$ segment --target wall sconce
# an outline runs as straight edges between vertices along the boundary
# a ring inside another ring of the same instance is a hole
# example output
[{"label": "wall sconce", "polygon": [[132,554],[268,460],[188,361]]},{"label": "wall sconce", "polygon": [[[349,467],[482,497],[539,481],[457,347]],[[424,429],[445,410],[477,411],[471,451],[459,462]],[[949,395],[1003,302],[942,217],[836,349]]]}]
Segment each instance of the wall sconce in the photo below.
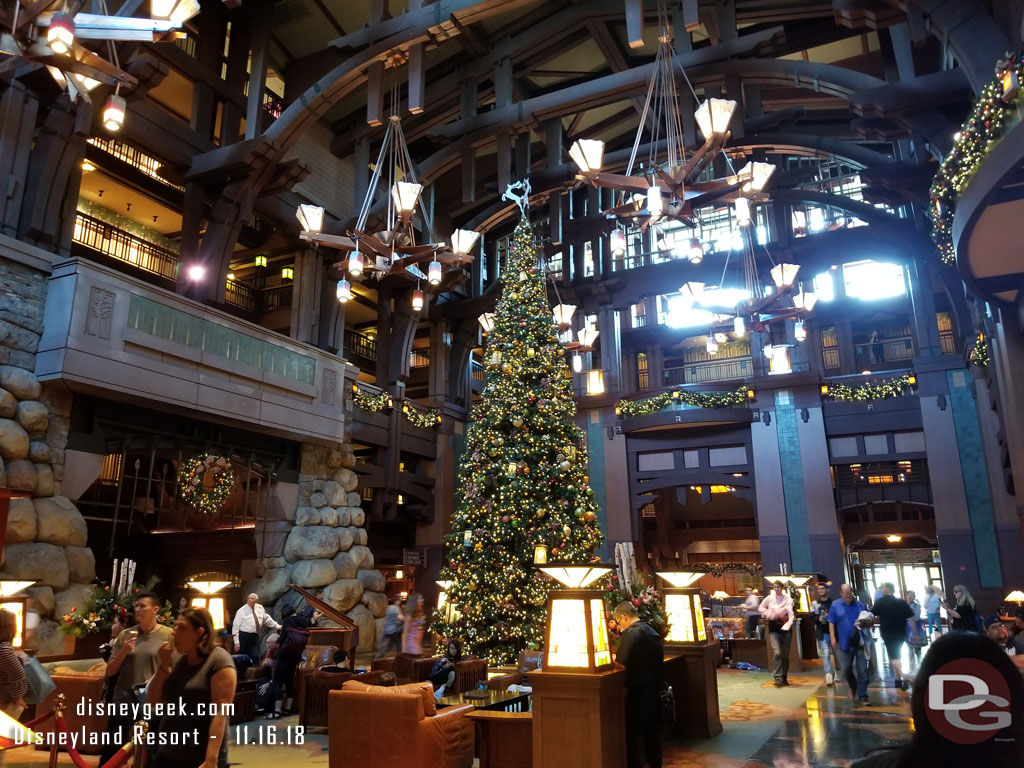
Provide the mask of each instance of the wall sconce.
[{"label": "wall sconce", "polygon": [[550,671],[600,672],[613,666],[608,640],[607,625],[604,618],[602,590],[585,588],[611,571],[611,567],[599,564],[586,566],[548,564],[539,568],[567,588],[548,591],[548,599],[543,670]]},{"label": "wall sconce", "polygon": [[294,279],[294,267],[289,266],[282,268],[281,276],[283,280],[287,280],[289,281]]},{"label": "wall sconce", "polygon": [[259,268],[266,268],[268,264],[268,259],[266,254],[257,254],[254,259],[254,267]]}]

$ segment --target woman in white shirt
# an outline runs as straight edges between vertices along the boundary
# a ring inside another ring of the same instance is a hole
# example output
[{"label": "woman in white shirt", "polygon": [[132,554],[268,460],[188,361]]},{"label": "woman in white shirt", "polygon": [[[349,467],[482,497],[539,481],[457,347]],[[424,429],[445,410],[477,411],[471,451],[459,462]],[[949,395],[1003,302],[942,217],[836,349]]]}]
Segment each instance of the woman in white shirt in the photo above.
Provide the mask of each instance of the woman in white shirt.
[{"label": "woman in white shirt", "polygon": [[759,606],[759,612],[768,624],[769,640],[773,655],[773,672],[776,687],[788,686],[789,653],[792,641],[792,628],[795,618],[792,598],[784,592],[785,586],[781,580],[773,583],[774,592],[766,597]]}]

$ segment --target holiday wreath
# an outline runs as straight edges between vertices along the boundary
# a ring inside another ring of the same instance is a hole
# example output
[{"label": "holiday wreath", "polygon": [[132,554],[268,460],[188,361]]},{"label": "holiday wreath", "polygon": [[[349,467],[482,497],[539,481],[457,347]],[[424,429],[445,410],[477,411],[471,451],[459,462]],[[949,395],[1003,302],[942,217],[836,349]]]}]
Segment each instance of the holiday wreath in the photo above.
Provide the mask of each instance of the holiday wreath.
[{"label": "holiday wreath", "polygon": [[[182,466],[179,477],[179,495],[183,501],[207,514],[215,513],[226,501],[234,482],[234,476],[230,466],[230,460],[224,457],[206,454],[186,461]],[[212,487],[207,487],[206,478],[208,473],[212,474]]]}]

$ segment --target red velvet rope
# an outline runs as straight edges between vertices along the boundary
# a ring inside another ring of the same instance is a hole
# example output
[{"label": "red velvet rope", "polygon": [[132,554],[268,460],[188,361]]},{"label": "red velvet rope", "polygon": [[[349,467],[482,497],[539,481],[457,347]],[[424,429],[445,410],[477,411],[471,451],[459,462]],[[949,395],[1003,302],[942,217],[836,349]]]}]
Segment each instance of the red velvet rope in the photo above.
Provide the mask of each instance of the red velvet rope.
[{"label": "red velvet rope", "polygon": [[[135,748],[131,741],[119,749],[115,755],[100,768],[117,768],[124,764]],[[70,745],[65,748],[67,753],[78,768],[94,768]],[[57,715],[57,723],[61,732],[67,734],[68,732],[65,721],[62,715]]]},{"label": "red velvet rope", "polygon": [[30,721],[20,724],[26,728],[31,728],[49,719],[54,716],[54,711],[52,710]]}]

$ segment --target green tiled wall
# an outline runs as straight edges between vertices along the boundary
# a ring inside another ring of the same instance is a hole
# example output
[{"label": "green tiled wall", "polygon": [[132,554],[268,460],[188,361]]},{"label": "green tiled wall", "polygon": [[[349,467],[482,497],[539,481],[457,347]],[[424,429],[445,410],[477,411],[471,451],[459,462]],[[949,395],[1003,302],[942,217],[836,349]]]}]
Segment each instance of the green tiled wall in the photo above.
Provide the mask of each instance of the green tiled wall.
[{"label": "green tiled wall", "polygon": [[947,371],[950,404],[952,409],[964,486],[979,572],[979,581],[982,587],[1002,587],[1000,558],[994,523],[994,516],[985,457],[969,373],[964,370]]},{"label": "green tiled wall", "polygon": [[[596,501],[599,507],[598,520],[601,530],[607,534],[608,526],[606,473],[605,468],[605,439],[601,414],[599,413],[596,423],[592,417],[593,412],[586,412],[587,424],[587,443],[589,458],[588,471],[589,469],[590,486],[594,489]],[[610,553],[607,537],[597,553],[603,561],[608,561]]]},{"label": "green tiled wall", "polygon": [[784,497],[778,501],[785,504],[787,524],[789,533],[792,571],[798,573],[812,572],[812,560],[799,440],[797,428],[797,416],[792,392],[788,390],[775,390],[776,421]]}]

